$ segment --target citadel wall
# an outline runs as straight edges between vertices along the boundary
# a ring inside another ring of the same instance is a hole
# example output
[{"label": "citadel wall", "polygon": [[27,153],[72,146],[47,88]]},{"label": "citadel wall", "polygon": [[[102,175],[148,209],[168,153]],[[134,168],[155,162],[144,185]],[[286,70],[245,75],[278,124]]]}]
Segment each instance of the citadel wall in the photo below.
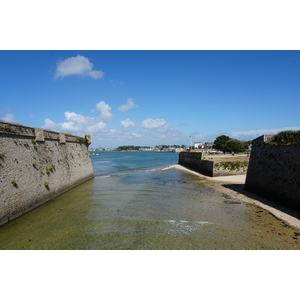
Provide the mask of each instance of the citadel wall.
[{"label": "citadel wall", "polygon": [[24,126],[23,125],[0,121],[0,225],[4,224],[18,217],[89,179],[93,178],[94,174],[88,148],[90,141],[89,135],[84,138],[78,136]]},{"label": "citadel wall", "polygon": [[239,175],[246,174],[248,165],[248,158],[230,158],[223,159],[217,156],[212,159],[206,159],[202,152],[179,152],[179,159],[178,163],[184,166],[189,167],[206,175],[213,177],[222,176]]},{"label": "citadel wall", "polygon": [[263,135],[254,140],[253,139],[251,154],[244,189],[250,192],[270,200],[284,206],[300,212],[300,145],[273,145],[267,142],[273,135]]}]

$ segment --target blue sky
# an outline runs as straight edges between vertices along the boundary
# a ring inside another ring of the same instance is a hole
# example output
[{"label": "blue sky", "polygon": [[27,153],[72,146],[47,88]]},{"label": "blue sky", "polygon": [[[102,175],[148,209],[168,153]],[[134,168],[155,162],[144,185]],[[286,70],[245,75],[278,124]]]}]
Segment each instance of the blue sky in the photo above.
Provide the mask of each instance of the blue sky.
[{"label": "blue sky", "polygon": [[223,134],[242,140],[250,140],[264,134],[269,134],[288,129],[300,130],[300,84],[300,51],[208,51],[204,50],[184,51],[179,50],[137,51],[111,51],[107,50],[91,51],[68,50],[20,51],[9,51],[1,50],[0,55],[0,119],[35,127],[39,127],[82,135],[87,132],[92,135],[92,147],[116,147],[120,145],[142,145],[153,146],[161,144],[180,144],[190,145],[190,135],[193,142],[211,142],[219,135]]}]

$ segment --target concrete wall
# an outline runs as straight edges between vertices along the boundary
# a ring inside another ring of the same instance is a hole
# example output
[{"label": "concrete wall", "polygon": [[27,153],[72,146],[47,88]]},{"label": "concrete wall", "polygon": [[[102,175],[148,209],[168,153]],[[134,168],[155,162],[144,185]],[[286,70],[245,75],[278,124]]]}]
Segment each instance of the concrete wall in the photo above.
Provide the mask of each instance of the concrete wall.
[{"label": "concrete wall", "polygon": [[198,171],[206,175],[213,177],[222,176],[237,175],[246,174],[247,170],[248,161],[242,162],[244,161],[232,161],[228,160],[224,161],[220,160],[217,156],[216,159],[210,160],[203,158],[203,153],[195,152],[181,152],[179,155],[179,164],[193,169]]},{"label": "concrete wall", "polygon": [[89,138],[84,138],[72,135],[46,130],[0,121],[0,226],[72,188],[89,179],[94,177],[92,165],[88,149],[90,142]]},{"label": "concrete wall", "polygon": [[253,140],[252,150],[244,189],[258,195],[289,208],[293,209],[300,212],[300,145],[277,146],[266,143],[273,135],[265,135]]}]

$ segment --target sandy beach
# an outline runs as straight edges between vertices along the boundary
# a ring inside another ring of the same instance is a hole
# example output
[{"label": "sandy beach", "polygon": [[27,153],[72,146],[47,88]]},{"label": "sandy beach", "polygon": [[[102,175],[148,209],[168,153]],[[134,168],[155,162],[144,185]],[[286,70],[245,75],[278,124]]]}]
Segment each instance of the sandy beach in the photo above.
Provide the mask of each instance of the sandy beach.
[{"label": "sandy beach", "polygon": [[262,208],[266,210],[275,216],[275,217],[284,221],[290,225],[300,229],[300,213],[298,213],[289,209],[279,205],[273,202],[248,192],[244,191],[244,186],[246,178],[246,175],[239,175],[227,176],[213,177],[207,176],[198,172],[177,164],[166,167],[165,169],[176,168],[193,174],[206,181],[207,184],[217,190],[224,193],[248,203],[255,205]]}]

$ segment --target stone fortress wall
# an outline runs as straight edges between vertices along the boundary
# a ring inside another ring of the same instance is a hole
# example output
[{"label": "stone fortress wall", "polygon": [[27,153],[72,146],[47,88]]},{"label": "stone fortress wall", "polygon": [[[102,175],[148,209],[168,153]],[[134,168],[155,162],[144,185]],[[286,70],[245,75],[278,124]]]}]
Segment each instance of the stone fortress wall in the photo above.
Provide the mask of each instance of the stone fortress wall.
[{"label": "stone fortress wall", "polygon": [[84,138],[69,134],[60,133],[52,131],[29,127],[18,124],[6,122],[0,120],[0,225],[4,224],[22,215],[36,207],[44,203],[87,180],[93,178],[94,174],[88,148],[90,141],[89,134]]},{"label": "stone fortress wall", "polygon": [[274,202],[294,210],[300,212],[300,145],[273,145],[267,142],[272,138],[273,135],[263,135],[253,140],[251,154],[244,189],[250,192],[270,200]]},{"label": "stone fortress wall", "polygon": [[208,176],[215,177],[222,176],[239,175],[246,174],[248,165],[248,157],[234,156],[222,156],[217,155],[213,156],[204,156],[202,152],[179,152],[179,164],[193,169]]}]

